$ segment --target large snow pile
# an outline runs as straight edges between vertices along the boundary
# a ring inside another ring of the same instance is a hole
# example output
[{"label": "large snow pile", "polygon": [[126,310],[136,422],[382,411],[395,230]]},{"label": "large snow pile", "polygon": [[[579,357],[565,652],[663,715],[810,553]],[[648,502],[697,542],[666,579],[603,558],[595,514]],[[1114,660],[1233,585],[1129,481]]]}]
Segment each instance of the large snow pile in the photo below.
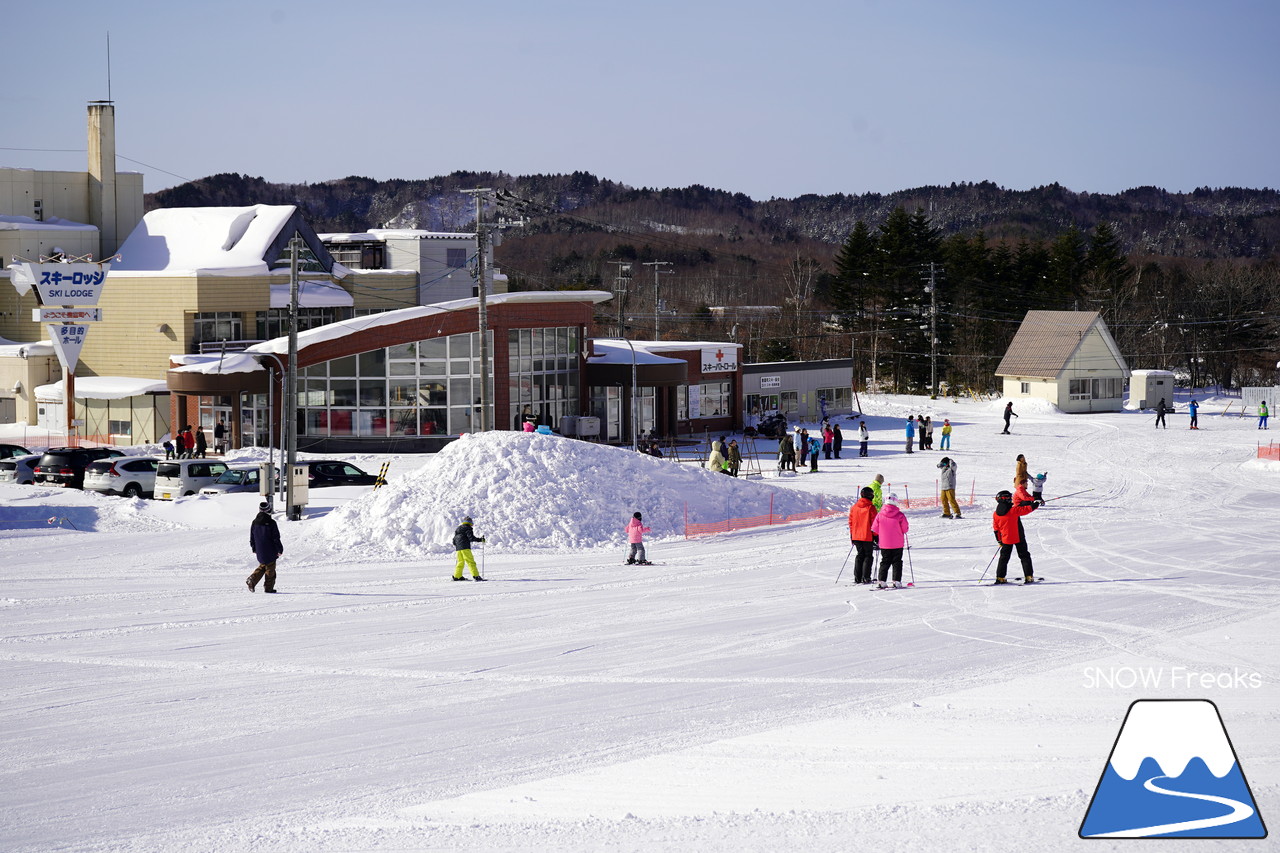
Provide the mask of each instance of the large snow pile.
[{"label": "large snow pile", "polygon": [[653,538],[683,536],[685,520],[703,522],[765,514],[785,515],[816,509],[819,503],[842,510],[848,506],[847,499],[827,498],[708,471],[692,464],[661,460],[623,449],[553,436],[508,432],[468,435],[448,445],[420,469],[332,512],[321,524],[321,534],[336,548],[362,549],[370,553],[402,554],[452,551],[452,534],[465,515],[473,517],[477,534],[488,538],[487,546],[502,550],[537,548],[563,549],[623,544],[625,523],[639,510]]}]

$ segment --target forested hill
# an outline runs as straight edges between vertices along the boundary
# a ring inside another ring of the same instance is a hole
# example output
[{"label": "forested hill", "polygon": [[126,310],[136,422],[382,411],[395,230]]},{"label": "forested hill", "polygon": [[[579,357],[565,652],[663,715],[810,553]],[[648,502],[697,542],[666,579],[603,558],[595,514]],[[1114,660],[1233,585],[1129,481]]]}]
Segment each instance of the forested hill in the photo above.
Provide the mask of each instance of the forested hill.
[{"label": "forested hill", "polygon": [[[536,212],[570,214],[535,217],[525,230],[508,236],[613,234],[681,236],[690,242],[760,244],[761,250],[740,246],[743,253],[757,258],[802,252],[815,257],[831,256],[860,220],[875,229],[894,209],[923,210],[941,235],[984,233],[989,242],[1050,240],[1072,226],[1087,233],[1100,222],[1110,222],[1126,254],[1209,259],[1272,257],[1280,246],[1280,191],[1270,189],[1204,188],[1182,194],[1145,186],[1116,194],[1075,192],[1055,183],[1025,191],[1004,189],[989,182],[920,187],[892,193],[812,195],[758,202],[744,195],[696,185],[677,189],[637,189],[587,174],[514,176],[498,173],[460,172],[424,180],[375,180],[356,176],[315,184],[280,184],[237,174],[219,174],[147,195],[147,208],[297,203],[318,232],[346,232],[378,227],[399,227],[443,231],[466,230],[474,218],[472,201],[460,191],[483,186],[508,191],[532,203]],[[585,239],[580,251],[588,254],[598,248],[598,240]],[[555,239],[556,249],[563,253],[567,242]]]}]

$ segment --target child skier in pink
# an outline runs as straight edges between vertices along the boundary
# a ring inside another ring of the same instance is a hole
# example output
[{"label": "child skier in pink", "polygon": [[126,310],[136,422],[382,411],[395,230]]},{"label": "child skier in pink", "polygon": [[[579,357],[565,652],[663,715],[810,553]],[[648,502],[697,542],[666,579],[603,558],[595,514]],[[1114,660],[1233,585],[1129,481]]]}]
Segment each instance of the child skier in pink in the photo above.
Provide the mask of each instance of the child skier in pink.
[{"label": "child skier in pink", "polygon": [[635,512],[626,527],[627,536],[630,547],[630,552],[626,564],[652,565],[647,560],[643,540],[643,534],[651,532],[650,528],[643,525],[641,512]]},{"label": "child skier in pink", "polygon": [[898,507],[896,494],[890,494],[886,500],[884,507],[876,516],[870,529],[877,537],[881,553],[878,588],[883,589],[889,586],[887,582],[890,568],[893,569],[892,587],[898,588],[902,586],[903,552],[907,533],[909,529],[909,521]]}]

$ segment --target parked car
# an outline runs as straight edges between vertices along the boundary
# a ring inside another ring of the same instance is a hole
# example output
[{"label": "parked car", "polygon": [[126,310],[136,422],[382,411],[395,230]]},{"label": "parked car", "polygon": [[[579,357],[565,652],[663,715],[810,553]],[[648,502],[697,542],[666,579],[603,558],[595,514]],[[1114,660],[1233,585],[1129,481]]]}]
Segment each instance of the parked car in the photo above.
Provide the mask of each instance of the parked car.
[{"label": "parked car", "polygon": [[31,451],[21,446],[13,444],[0,444],[0,459],[6,459],[21,456],[32,455]]},{"label": "parked car", "polygon": [[161,461],[158,466],[154,489],[154,497],[159,500],[172,500],[181,496],[194,495],[202,488],[213,484],[229,468],[224,462],[198,458]]},{"label": "parked car", "polygon": [[35,476],[34,470],[43,454],[31,454],[24,456],[16,456],[0,460],[0,483],[32,484]]},{"label": "parked car", "polygon": [[85,471],[89,464],[100,459],[125,456],[121,451],[103,447],[62,447],[48,449],[35,468],[35,484],[41,485],[82,489]]},{"label": "parked car", "polygon": [[118,494],[131,497],[151,496],[154,492],[157,468],[160,460],[152,457],[123,457],[96,461],[87,466],[84,477],[83,488],[108,494]]},{"label": "parked car", "polygon": [[260,468],[256,467],[250,468],[231,468],[223,472],[213,484],[202,487],[198,493],[202,495],[219,495],[231,493],[258,493],[261,480]]},{"label": "parked car", "polygon": [[351,485],[373,485],[377,479],[376,475],[372,475],[349,463],[335,460],[321,460],[308,463],[309,473],[309,488]]}]

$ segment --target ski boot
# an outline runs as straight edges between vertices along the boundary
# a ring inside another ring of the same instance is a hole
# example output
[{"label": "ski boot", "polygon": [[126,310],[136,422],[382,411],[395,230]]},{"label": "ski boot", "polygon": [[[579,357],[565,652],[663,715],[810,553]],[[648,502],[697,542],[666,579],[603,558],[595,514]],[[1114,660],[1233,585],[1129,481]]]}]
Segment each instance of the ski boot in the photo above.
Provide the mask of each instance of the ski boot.
[{"label": "ski boot", "polygon": [[995,586],[996,585],[1008,584],[1007,578],[997,577],[994,582]]}]

